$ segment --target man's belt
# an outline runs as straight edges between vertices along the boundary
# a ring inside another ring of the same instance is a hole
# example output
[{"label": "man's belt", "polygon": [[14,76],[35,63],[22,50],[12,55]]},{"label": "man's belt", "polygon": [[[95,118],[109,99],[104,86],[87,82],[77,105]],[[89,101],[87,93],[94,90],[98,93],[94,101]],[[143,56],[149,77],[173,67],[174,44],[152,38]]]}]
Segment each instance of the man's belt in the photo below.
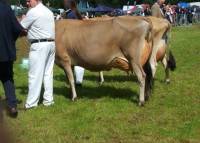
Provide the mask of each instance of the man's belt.
[{"label": "man's belt", "polygon": [[51,42],[55,40],[53,39],[35,39],[30,41],[31,44],[35,43],[44,42]]}]

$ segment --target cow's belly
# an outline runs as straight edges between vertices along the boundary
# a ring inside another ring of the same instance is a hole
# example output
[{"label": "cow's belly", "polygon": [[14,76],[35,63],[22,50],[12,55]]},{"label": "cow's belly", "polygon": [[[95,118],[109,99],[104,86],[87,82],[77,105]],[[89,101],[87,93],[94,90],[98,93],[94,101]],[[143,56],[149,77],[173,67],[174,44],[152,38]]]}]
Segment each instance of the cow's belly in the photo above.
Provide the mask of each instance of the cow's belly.
[{"label": "cow's belly", "polygon": [[76,50],[76,54],[72,53],[70,54],[72,63],[72,65],[78,65],[83,67],[89,70],[93,71],[110,70],[112,67],[111,62],[112,64],[113,59],[115,59],[117,57],[124,57],[120,50],[115,47],[103,47],[99,49],[94,47],[89,47],[83,50],[77,51]]},{"label": "cow's belly", "polygon": [[156,54],[156,60],[159,61],[163,59],[165,55],[166,51],[166,45],[165,40],[161,40],[158,46],[159,47]]},{"label": "cow's belly", "polygon": [[151,52],[151,48],[149,43],[146,41],[145,40],[145,44],[144,47],[142,51],[142,55],[140,61],[141,61],[141,65],[144,65],[147,61],[149,57]]}]

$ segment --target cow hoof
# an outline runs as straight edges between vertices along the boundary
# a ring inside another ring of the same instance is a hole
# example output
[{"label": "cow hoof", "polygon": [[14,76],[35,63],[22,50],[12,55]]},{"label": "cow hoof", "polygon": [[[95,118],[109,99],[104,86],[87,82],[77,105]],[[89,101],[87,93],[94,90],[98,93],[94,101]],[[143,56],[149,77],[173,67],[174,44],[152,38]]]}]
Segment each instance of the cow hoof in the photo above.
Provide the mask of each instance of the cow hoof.
[{"label": "cow hoof", "polygon": [[165,80],[166,84],[170,84],[170,79],[167,79]]},{"label": "cow hoof", "polygon": [[71,99],[73,100],[71,101],[75,102],[77,98],[75,97]]},{"label": "cow hoof", "polygon": [[140,107],[144,107],[144,103],[146,103],[144,101],[140,101],[139,104]]},{"label": "cow hoof", "polygon": [[99,86],[102,86],[103,84],[103,82],[99,82]]}]

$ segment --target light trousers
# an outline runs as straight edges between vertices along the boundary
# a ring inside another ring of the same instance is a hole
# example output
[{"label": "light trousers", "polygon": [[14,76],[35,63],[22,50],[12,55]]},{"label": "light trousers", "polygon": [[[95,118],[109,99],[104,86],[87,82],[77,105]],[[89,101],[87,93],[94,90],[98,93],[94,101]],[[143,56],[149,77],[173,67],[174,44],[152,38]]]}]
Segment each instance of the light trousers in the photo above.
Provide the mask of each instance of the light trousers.
[{"label": "light trousers", "polygon": [[53,42],[42,42],[38,43],[35,43],[31,45],[29,55],[29,69],[28,78],[29,89],[27,99],[25,104],[25,108],[37,107],[40,97],[41,90],[42,86],[42,82],[44,85],[43,104],[46,106],[48,106],[54,103],[53,98],[53,68],[55,57],[55,43]]},{"label": "light trousers", "polygon": [[84,72],[84,68],[83,68],[79,66],[75,66],[74,68],[75,78],[76,84],[81,84],[83,80]]}]

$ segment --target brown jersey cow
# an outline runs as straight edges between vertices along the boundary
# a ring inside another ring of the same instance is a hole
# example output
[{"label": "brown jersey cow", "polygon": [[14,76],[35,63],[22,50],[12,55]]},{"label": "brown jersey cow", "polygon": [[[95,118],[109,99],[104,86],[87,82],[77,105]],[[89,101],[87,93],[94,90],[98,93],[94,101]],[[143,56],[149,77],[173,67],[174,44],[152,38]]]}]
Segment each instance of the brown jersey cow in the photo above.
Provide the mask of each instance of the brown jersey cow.
[{"label": "brown jersey cow", "polygon": [[56,23],[56,37],[55,41],[56,45],[56,64],[63,68],[69,80],[70,85],[72,94],[72,100],[74,100],[77,96],[75,89],[73,73],[71,67],[76,65],[81,66],[89,70],[94,71],[98,71],[109,70],[114,67],[121,69],[124,67],[120,67],[117,63],[119,59],[127,59],[129,65],[129,69],[134,72],[138,79],[140,88],[139,105],[143,105],[145,101],[145,97],[150,94],[150,86],[152,75],[150,65],[148,61],[150,57],[152,49],[151,47],[152,45],[152,23],[145,18],[141,19],[135,18],[117,17],[101,21],[87,20],[83,21],[77,20],[61,20]]},{"label": "brown jersey cow", "polygon": [[[161,61],[165,70],[165,80],[168,84],[170,82],[169,73],[169,69],[173,71],[176,67],[176,62],[174,57],[172,53],[169,49],[168,47],[169,35],[171,27],[169,22],[166,19],[153,17],[152,16],[150,17],[146,17],[152,22],[153,26],[152,33],[153,42],[152,53],[150,59],[151,69],[152,67],[153,78],[155,75],[157,66],[159,61]],[[103,72],[100,72],[100,84],[104,83]],[[97,18],[93,20],[97,20],[99,21],[105,19],[109,19],[107,18]],[[122,17],[132,18],[132,16],[124,16]],[[124,66],[128,64],[124,63],[120,63],[124,65]],[[136,17],[138,18],[142,18],[143,20],[143,17]],[[123,62],[122,59],[121,62]],[[127,72],[129,71],[127,70],[126,70]]]},{"label": "brown jersey cow", "polygon": [[165,69],[165,80],[168,84],[170,82],[169,75],[169,69],[173,71],[176,67],[176,64],[175,59],[168,47],[169,37],[171,26],[169,22],[165,19],[158,18],[154,17],[148,17],[151,21],[153,25],[153,31],[152,29],[153,37],[153,45],[152,54],[150,60],[150,62],[153,74],[153,78],[155,76],[157,65],[158,62],[161,61]]}]

